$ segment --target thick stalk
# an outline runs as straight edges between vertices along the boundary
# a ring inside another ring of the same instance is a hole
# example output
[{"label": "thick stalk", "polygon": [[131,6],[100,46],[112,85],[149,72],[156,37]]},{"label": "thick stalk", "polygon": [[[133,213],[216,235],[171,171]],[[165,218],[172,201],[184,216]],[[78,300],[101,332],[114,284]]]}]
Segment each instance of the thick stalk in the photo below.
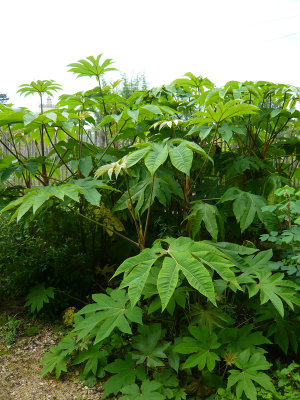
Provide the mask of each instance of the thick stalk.
[{"label": "thick stalk", "polygon": [[78,139],[79,137],[78,144],[78,168],[77,166],[78,177],[79,179],[83,177],[82,176],[80,168],[80,163],[82,151],[82,140],[81,125],[81,121],[79,121],[78,134]]},{"label": "thick stalk", "polygon": [[189,209],[190,204],[190,200],[189,197],[191,193],[190,180],[189,176],[186,175],[185,177],[184,192],[184,196],[183,213],[183,219],[185,219],[187,217]]},{"label": "thick stalk", "polygon": [[142,236],[143,236],[143,239],[141,243],[139,243],[140,245],[140,250],[143,250],[145,247],[148,228],[150,217],[151,208],[152,200],[154,185],[155,174],[154,176],[153,174],[152,180],[151,193],[150,191],[149,205],[148,207],[146,220],[144,232]]},{"label": "thick stalk", "polygon": [[134,208],[130,191],[128,181],[127,175],[124,172],[124,179],[126,184],[127,190],[127,191],[129,198],[131,210],[131,214],[134,221],[138,237],[139,237],[140,229],[135,215]]},{"label": "thick stalk", "polygon": [[[194,180],[194,181],[190,186],[189,190],[188,195],[190,195],[192,191],[194,186],[201,175],[204,168],[207,162],[208,158],[206,158],[203,163],[199,171]],[[216,137],[218,130],[219,124],[217,124],[215,132],[208,152],[208,156],[210,155],[212,148],[213,145],[216,138]]]},{"label": "thick stalk", "polygon": [[[44,186],[48,186],[49,185],[49,181],[46,168],[45,159],[44,161],[45,156],[45,152],[44,133],[44,129],[43,124],[40,130],[41,136],[41,156],[43,157],[42,170],[42,176],[44,184]],[[40,100],[41,114],[43,114],[43,108],[42,93],[40,93]]]},{"label": "thick stalk", "polygon": [[[10,134],[11,141],[16,154],[18,154],[19,153],[16,146],[14,138],[11,131],[10,125],[8,125],[8,129]],[[26,178],[24,172],[22,172],[23,179],[25,183],[27,188],[30,188],[30,178],[28,181]]]}]

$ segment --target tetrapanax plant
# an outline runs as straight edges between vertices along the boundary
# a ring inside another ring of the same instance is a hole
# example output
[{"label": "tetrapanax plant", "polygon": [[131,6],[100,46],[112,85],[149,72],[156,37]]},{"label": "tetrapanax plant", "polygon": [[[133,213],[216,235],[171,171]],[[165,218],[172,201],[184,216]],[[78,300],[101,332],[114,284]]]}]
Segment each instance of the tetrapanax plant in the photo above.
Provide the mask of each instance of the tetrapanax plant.
[{"label": "tetrapanax plant", "polygon": [[111,71],[116,71],[117,69],[110,66],[114,63],[112,59],[108,59],[104,60],[102,64],[100,64],[100,60],[103,54],[99,54],[97,57],[90,56],[85,59],[79,60],[78,62],[69,64],[68,67],[72,67],[68,70],[73,73],[80,77],[95,77],[100,84],[100,79],[106,72]]},{"label": "tetrapanax plant", "polygon": [[44,94],[48,94],[49,96],[53,96],[53,92],[55,92],[58,90],[62,90],[62,89],[61,85],[57,83],[53,80],[36,80],[38,81],[33,81],[29,84],[23,84],[19,86],[20,89],[16,92],[22,94],[26,97],[29,95],[39,94],[40,100],[41,113],[43,113],[43,96]]},{"label": "tetrapanax plant", "polygon": [[[15,142],[27,135],[32,140],[41,140],[41,155],[30,160],[7,146],[13,158],[0,160],[0,176],[6,178],[12,170],[16,175],[15,159],[22,173],[26,169],[41,179],[45,187],[28,189],[2,209],[18,221],[47,212],[48,204],[57,205],[83,218],[78,230],[84,256],[88,246],[98,250],[93,259],[99,269],[110,271],[113,278],[108,284],[95,275],[95,283],[101,292],[92,296],[89,304],[76,314],[74,327],[70,335],[45,356],[43,374],[55,370],[58,376],[72,364],[84,363],[82,377],[91,386],[98,378],[106,379],[104,396],[119,395],[124,399],[146,398],[168,399],[203,398],[218,388],[234,389],[236,398],[257,399],[257,386],[273,392],[273,385],[265,371],[271,367],[264,354],[277,349],[280,335],[288,331],[291,348],[296,352],[298,348],[295,335],[291,335],[299,305],[298,285],[276,271],[272,250],[260,251],[259,235],[274,231],[278,224],[276,209],[266,209],[276,189],[298,174],[293,163],[298,154],[297,133],[287,136],[287,130],[296,130],[300,115],[296,105],[299,98],[299,88],[267,82],[229,82],[219,89],[207,79],[190,74],[168,85],[134,93],[127,99],[117,94],[113,84],[104,84],[104,73],[114,70],[110,58],[101,63],[101,54],[69,65],[69,70],[78,76],[96,78],[98,86],[90,90],[62,97],[57,109],[40,115],[1,106],[0,125]],[[32,291],[28,302],[37,310],[53,294],[52,284]],[[46,93],[58,89],[54,82],[39,83],[20,87],[21,94]],[[282,324],[279,330],[262,326],[268,322],[270,307],[280,319],[293,317],[293,324]],[[96,144],[95,129],[101,129],[111,141],[103,148]],[[68,173],[62,180],[52,173],[62,165]],[[172,370],[178,372],[179,383],[176,387]],[[95,227],[84,231],[84,221]],[[52,147],[49,156],[45,156],[45,146]],[[290,347],[285,343],[281,347],[285,352]],[[156,231],[159,226],[164,226],[164,232]]]}]

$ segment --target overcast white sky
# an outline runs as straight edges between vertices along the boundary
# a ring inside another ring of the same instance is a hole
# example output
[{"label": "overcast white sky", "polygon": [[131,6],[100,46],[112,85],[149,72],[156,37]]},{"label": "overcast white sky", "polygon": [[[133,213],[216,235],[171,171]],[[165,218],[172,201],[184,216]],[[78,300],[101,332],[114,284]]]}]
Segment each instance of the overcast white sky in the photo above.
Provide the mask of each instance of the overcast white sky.
[{"label": "overcast white sky", "polygon": [[[104,58],[115,59],[115,67],[129,75],[134,72],[144,72],[151,87],[167,83],[189,71],[197,75],[206,76],[220,86],[230,80],[266,80],[300,86],[300,0],[105,0],[0,0],[1,33],[0,40],[0,92],[7,94],[16,106],[26,106],[34,110],[38,109],[38,99],[31,96],[26,98],[16,95],[18,85],[40,79],[53,79],[63,85],[64,93],[71,93],[93,87],[94,83],[87,79],[76,79],[72,73],[68,73],[66,65],[88,56],[104,53]],[[117,73],[112,77],[118,79]]]}]

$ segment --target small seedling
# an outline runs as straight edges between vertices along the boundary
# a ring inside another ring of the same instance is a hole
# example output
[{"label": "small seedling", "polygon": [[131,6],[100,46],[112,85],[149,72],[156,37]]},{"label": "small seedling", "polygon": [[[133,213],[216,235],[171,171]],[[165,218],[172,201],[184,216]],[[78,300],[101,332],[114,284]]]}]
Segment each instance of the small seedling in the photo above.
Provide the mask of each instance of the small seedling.
[{"label": "small seedling", "polygon": [[15,341],[16,339],[16,335],[18,327],[19,327],[20,321],[15,318],[15,315],[14,317],[10,316],[7,317],[7,321],[3,326],[3,333],[5,340],[6,345],[8,346],[12,345]]}]

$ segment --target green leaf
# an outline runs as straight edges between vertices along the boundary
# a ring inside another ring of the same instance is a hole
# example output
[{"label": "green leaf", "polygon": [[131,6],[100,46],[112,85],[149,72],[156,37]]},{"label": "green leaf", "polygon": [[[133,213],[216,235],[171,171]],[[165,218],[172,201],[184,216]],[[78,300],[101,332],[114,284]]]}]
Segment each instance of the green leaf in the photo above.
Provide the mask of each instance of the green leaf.
[{"label": "green leaf", "polygon": [[84,177],[87,177],[92,170],[93,169],[93,165],[91,156],[87,156],[80,159],[79,166],[80,170]]},{"label": "green leaf", "polygon": [[133,166],[141,160],[148,154],[151,149],[151,147],[149,146],[138,150],[137,150],[131,153],[127,156],[126,162],[126,166],[127,168],[131,168]]},{"label": "green leaf", "polygon": [[224,124],[219,128],[219,132],[221,135],[222,139],[223,139],[227,142],[229,142],[233,134],[233,132],[231,128],[228,124]]},{"label": "green leaf", "polygon": [[84,368],[82,372],[82,377],[85,378],[89,375],[90,371],[93,375],[97,376],[97,371],[100,366],[107,366],[107,357],[108,353],[104,350],[100,350],[101,345],[90,345],[88,350],[80,353],[72,360],[72,365],[77,365],[86,361],[87,361]]},{"label": "green leaf", "polygon": [[243,104],[243,100],[238,99],[234,100],[231,100],[225,103],[221,102],[215,105],[210,105],[206,107],[205,111],[197,112],[191,120],[189,124],[196,124],[200,125],[209,124],[213,122],[219,124],[223,121],[228,120],[226,121],[230,122],[232,118],[250,114],[255,114],[260,109],[255,106],[250,104],[244,103]]},{"label": "green leaf", "polygon": [[172,296],[177,285],[178,279],[179,268],[176,262],[173,258],[165,257],[160,271],[158,276],[157,285],[158,292],[161,299],[162,307],[162,311],[165,309],[169,302],[171,297]]},{"label": "green leaf", "polygon": [[177,372],[178,372],[180,361],[178,354],[174,351],[173,352],[173,347],[169,352],[168,356],[168,360],[169,366],[175,370]]},{"label": "green leaf", "polygon": [[203,149],[197,144],[191,141],[184,141],[185,146],[192,150],[198,154],[203,156],[203,157],[207,159],[211,162],[214,163],[212,158],[206,153],[204,149]]},{"label": "green leaf", "polygon": [[177,387],[179,384],[177,376],[175,375],[173,371],[168,368],[169,369],[162,369],[160,372],[156,371],[154,372],[153,376],[155,380],[159,382],[165,387]]},{"label": "green leaf", "polygon": [[144,287],[150,272],[151,268],[157,257],[155,257],[137,265],[123,280],[120,286],[120,288],[128,287],[128,295],[130,299],[133,308],[139,300]]},{"label": "green leaf", "polygon": [[31,307],[31,311],[32,313],[40,311],[44,305],[44,303],[49,303],[49,299],[54,297],[54,288],[52,287],[45,288],[45,284],[39,284],[31,289],[29,293],[26,297],[27,301],[24,306],[29,306]]},{"label": "green leaf", "polygon": [[161,383],[160,383],[156,381],[151,381],[147,380],[142,383],[141,388],[139,388],[136,384],[123,387],[121,391],[121,392],[126,395],[120,398],[120,400],[164,400],[165,396],[158,392],[156,391],[161,387]]},{"label": "green leaf", "polygon": [[[213,127],[213,124],[209,125],[209,126],[207,125],[203,125],[200,127],[200,131],[199,136],[201,140],[204,140],[210,133]],[[205,122],[203,123],[205,124]]]},{"label": "green leaf", "polygon": [[20,88],[17,92],[25,95],[25,97],[29,95],[37,93],[37,94],[41,95],[45,93],[51,96],[54,94],[52,93],[58,91],[56,90],[61,90],[61,85],[56,83],[54,80],[36,80],[38,81],[33,81],[29,84],[23,84],[18,87]]},{"label": "green leaf", "polygon": [[155,248],[149,249],[147,248],[137,255],[129,258],[124,261],[117,269],[115,273],[112,278],[113,278],[124,272],[130,272],[133,268],[141,263],[145,263],[151,260],[152,260],[152,264],[155,262],[158,257],[158,256],[155,251]]},{"label": "green leaf", "polygon": [[78,312],[79,315],[85,315],[85,318],[75,325],[74,330],[78,335],[78,340],[90,334],[93,329],[94,331],[94,335],[95,337],[94,344],[98,343],[110,335],[112,331],[116,328],[125,333],[131,334],[131,328],[129,322],[130,321],[142,324],[142,312],[140,308],[136,307],[130,310],[129,300],[124,290],[116,289],[111,292],[110,296],[103,294],[96,294],[92,296],[95,303],[86,306]]},{"label": "green leaf", "polygon": [[[171,200],[172,195],[175,195],[181,198],[183,197],[181,188],[179,184],[172,176],[166,175],[160,175],[158,172],[154,180],[152,196],[152,200],[151,204],[153,204],[156,199],[165,207]],[[147,172],[146,177],[141,181],[130,187],[130,191],[131,199],[132,203],[135,204],[135,211],[137,215],[139,214],[141,215],[148,209],[149,205],[149,198],[152,186],[153,180],[151,175]],[[126,190],[113,207],[113,211],[127,209],[130,203],[128,191]]]},{"label": "green leaf", "polygon": [[114,62],[110,59],[106,59],[101,65],[100,60],[103,54],[99,54],[96,58],[92,56],[90,56],[75,63],[69,64],[68,67],[72,67],[68,70],[79,76],[77,77],[95,77],[99,80],[100,77],[106,72],[111,71],[115,71],[116,69],[109,66]]},{"label": "green leaf", "polygon": [[226,351],[230,351],[232,353],[239,353],[245,349],[249,349],[252,353],[255,351],[261,350],[258,346],[266,344],[271,344],[271,342],[263,335],[261,331],[257,331],[253,332],[253,324],[249,324],[239,328],[226,328],[222,330],[222,337],[221,339],[222,343],[226,345]]},{"label": "green leaf", "polygon": [[191,220],[192,224],[192,234],[194,238],[199,231],[202,222],[204,223],[207,230],[210,234],[214,240],[217,240],[219,230],[218,228],[217,217],[222,232],[224,223],[223,219],[218,210],[216,206],[201,201],[197,201],[192,205],[190,214],[186,219]]},{"label": "green leaf", "polygon": [[295,288],[297,285],[291,281],[284,280],[284,273],[278,273],[272,274],[272,272],[262,270],[257,273],[258,282],[252,283],[248,283],[247,286],[249,294],[249,297],[253,297],[260,291],[260,300],[261,304],[265,304],[266,302],[271,301],[274,306],[282,317],[284,316],[284,309],[282,300],[286,302],[291,309],[294,309],[293,304],[299,305],[299,300]]},{"label": "green leaf", "polygon": [[138,120],[139,112],[138,108],[137,110],[132,110],[126,109],[128,115],[132,120],[135,124]]},{"label": "green leaf", "polygon": [[127,273],[120,286],[122,288],[129,286],[128,293],[132,306],[132,307],[139,301],[140,297],[150,272],[152,266],[159,256],[151,249],[145,249],[138,255],[130,258],[124,261],[119,267],[115,273],[113,277],[125,272]]},{"label": "green leaf", "polygon": [[185,276],[191,286],[193,287],[206,297],[214,304],[216,304],[214,289],[211,277],[208,271],[202,263],[197,260],[187,251],[177,251],[175,246],[169,250],[172,257],[175,261],[177,265],[178,269],[180,269]]},{"label": "green leaf", "polygon": [[47,201],[52,197],[55,197],[61,200],[70,199],[76,202],[79,202],[79,194],[83,194],[86,200],[93,205],[99,205],[101,196],[96,189],[109,190],[117,190],[96,179],[87,178],[85,179],[78,179],[72,183],[65,184],[57,186],[47,186],[28,189],[24,196],[16,201],[10,202],[6,207],[1,210],[1,212],[7,211],[13,208],[17,208],[13,218],[17,217],[18,222],[32,207],[33,213],[34,213]]},{"label": "green leaf", "polygon": [[161,339],[164,334],[160,324],[153,324],[149,326],[146,325],[140,326],[139,325],[138,330],[141,335],[135,337],[132,347],[137,351],[133,353],[133,358],[136,360],[137,364],[141,364],[146,363],[147,367],[151,367],[155,368],[159,366],[164,366],[162,359],[168,358],[165,352],[165,350],[169,347],[170,343],[168,342],[161,342]]},{"label": "green leaf", "polygon": [[134,305],[140,297],[151,269],[158,258],[164,257],[161,269],[156,279],[158,290],[162,304],[163,309],[166,308],[174,293],[178,277],[178,271],[181,271],[188,281],[190,285],[216,305],[214,286],[211,272],[215,271],[224,279],[241,289],[231,268],[234,265],[223,252],[210,244],[201,242],[197,242],[185,237],[181,237],[177,239],[170,238],[162,241],[169,247],[165,250],[161,247],[160,242],[156,243],[152,249],[145,249],[138,255],[130,258],[124,261],[117,270],[114,276],[124,273],[124,278],[120,287],[129,287],[129,295]]},{"label": "green leaf", "polygon": [[121,359],[117,359],[105,367],[105,370],[115,375],[111,377],[103,384],[104,390],[102,397],[103,399],[107,397],[112,394],[117,395],[118,391],[119,393],[123,387],[127,385],[134,384],[136,377],[142,371],[139,371],[142,367],[135,368],[135,362],[132,358],[132,356],[130,353],[125,355],[125,360]]},{"label": "green leaf", "polygon": [[172,163],[175,168],[189,176],[190,170],[192,165],[193,157],[193,151],[187,147],[184,143],[182,143],[178,146],[170,147],[169,150],[170,158]]},{"label": "green leaf", "polygon": [[148,111],[149,111],[154,114],[163,114],[159,106],[151,104],[148,104],[143,106],[140,108]]},{"label": "green leaf", "polygon": [[194,338],[188,337],[183,337],[183,342],[178,344],[174,346],[173,351],[183,354],[188,354],[195,353],[188,357],[188,358],[183,365],[183,368],[191,368],[197,366],[199,370],[203,370],[206,366],[211,373],[215,367],[215,363],[220,359],[216,352],[212,351],[217,349],[222,345],[218,341],[217,335],[213,332],[209,332],[208,328],[204,326],[200,328],[193,326],[189,326],[189,330]]},{"label": "green leaf", "polygon": [[56,373],[57,380],[60,376],[62,371],[67,372],[67,363],[70,359],[70,355],[73,353],[77,346],[75,341],[72,336],[74,334],[70,334],[63,338],[57,346],[52,346],[49,352],[46,353],[39,365],[44,365],[41,374],[43,376],[51,372],[55,369]]},{"label": "green leaf", "polygon": [[249,400],[257,400],[257,393],[256,384],[257,384],[270,391],[275,393],[275,389],[273,385],[269,376],[259,370],[266,370],[270,368],[271,364],[268,363],[265,358],[261,353],[255,353],[250,356],[250,351],[251,350],[247,349],[241,352],[235,360],[235,364],[241,371],[235,369],[229,370],[229,374],[228,383],[227,387],[230,388],[236,385],[236,391],[237,399],[241,399],[243,391]]},{"label": "green leaf", "polygon": [[287,355],[290,346],[296,355],[297,354],[300,334],[300,323],[298,319],[293,314],[289,314],[286,310],[284,320],[279,314],[275,308],[271,305],[264,306],[259,309],[258,310],[255,315],[255,322],[259,323],[264,322],[267,330],[267,337],[272,337],[273,343],[277,344],[286,355]]},{"label": "green leaf", "polygon": [[151,150],[150,151],[146,156],[144,160],[145,160],[145,164],[152,176],[156,171],[166,160],[168,156],[168,146],[166,145],[153,143],[151,146]]},{"label": "green leaf", "polygon": [[240,225],[242,233],[251,225],[254,220],[256,214],[268,229],[269,225],[269,213],[263,213],[261,208],[267,204],[266,200],[261,196],[256,195],[249,192],[245,192],[235,187],[232,187],[226,191],[219,201],[219,203],[223,203],[229,201],[233,201],[233,211],[236,218]]}]

